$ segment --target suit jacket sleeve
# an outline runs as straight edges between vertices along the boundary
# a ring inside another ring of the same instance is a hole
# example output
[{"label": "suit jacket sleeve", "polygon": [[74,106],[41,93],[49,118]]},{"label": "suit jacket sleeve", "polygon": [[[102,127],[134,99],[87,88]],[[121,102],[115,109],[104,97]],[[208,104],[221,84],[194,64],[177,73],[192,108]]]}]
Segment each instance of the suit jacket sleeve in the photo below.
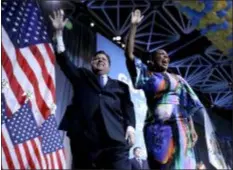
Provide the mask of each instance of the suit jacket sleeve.
[{"label": "suit jacket sleeve", "polygon": [[121,100],[122,102],[122,111],[124,119],[124,120],[126,127],[129,126],[131,126],[135,128],[135,118],[134,105],[132,101],[131,100],[129,89],[128,85],[124,84],[124,94]]},{"label": "suit jacket sleeve", "polygon": [[131,159],[129,159],[130,167],[132,169],[134,169],[133,162],[133,160]]},{"label": "suit jacket sleeve", "polygon": [[148,163],[148,161],[146,160],[142,160],[144,161],[144,165],[143,169],[150,169]]},{"label": "suit jacket sleeve", "polygon": [[68,131],[70,129],[72,117],[71,118],[72,114],[73,111],[72,110],[72,105],[68,105],[70,106],[67,106],[66,110],[62,119],[60,123],[58,128],[59,130]]},{"label": "suit jacket sleeve", "polygon": [[59,53],[56,53],[56,56],[57,62],[60,66],[61,69],[66,76],[70,81],[72,84],[73,85],[74,85],[76,81],[77,83],[77,78],[80,78],[79,68],[78,68],[72,63],[68,57],[67,53],[66,51]]},{"label": "suit jacket sleeve", "polygon": [[[78,80],[77,82],[78,77],[80,81],[80,69],[81,68],[77,68],[69,59],[66,54],[66,52],[61,52],[63,53],[56,53],[56,56],[57,62],[60,66],[61,69],[65,75],[69,80],[74,87],[75,85],[75,84],[79,82]],[[59,130],[69,131],[71,124],[73,108],[71,104],[70,106],[67,106],[65,113],[61,121],[59,126]],[[67,135],[69,136],[68,133]]]}]

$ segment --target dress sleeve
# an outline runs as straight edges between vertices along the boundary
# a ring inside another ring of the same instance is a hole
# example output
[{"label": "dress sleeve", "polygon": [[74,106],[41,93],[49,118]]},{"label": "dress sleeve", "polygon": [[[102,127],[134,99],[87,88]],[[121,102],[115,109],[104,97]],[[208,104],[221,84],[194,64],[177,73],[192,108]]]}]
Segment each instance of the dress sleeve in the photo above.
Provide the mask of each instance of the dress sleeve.
[{"label": "dress sleeve", "polygon": [[143,88],[148,80],[149,78],[148,67],[143,63],[142,62],[140,59],[135,58],[134,63],[135,63],[136,71],[137,75],[136,73],[136,77],[132,78],[132,80],[136,89],[143,89]]},{"label": "dress sleeve", "polygon": [[188,116],[191,116],[200,109],[205,107],[203,105],[196,94],[186,80],[184,80],[180,75],[179,78],[181,80],[182,86],[180,100],[181,98],[180,102],[181,100],[181,105],[186,109]]}]

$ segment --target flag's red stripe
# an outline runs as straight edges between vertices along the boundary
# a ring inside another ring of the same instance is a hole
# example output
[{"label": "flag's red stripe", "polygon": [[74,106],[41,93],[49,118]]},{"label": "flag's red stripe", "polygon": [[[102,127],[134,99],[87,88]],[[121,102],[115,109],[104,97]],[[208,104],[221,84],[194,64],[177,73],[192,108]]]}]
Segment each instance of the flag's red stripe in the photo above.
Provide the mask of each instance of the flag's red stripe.
[{"label": "flag's red stripe", "polygon": [[11,111],[11,110],[7,104],[6,105],[6,114],[8,117],[9,119],[13,114]]},{"label": "flag's red stripe", "polygon": [[[66,159],[67,158],[65,153],[65,149],[63,147],[62,151],[65,161]],[[63,169],[66,168],[66,164],[67,163],[63,164]]]},{"label": "flag's red stripe", "polygon": [[40,51],[37,47],[38,46],[31,46],[29,47],[32,53],[35,57],[35,58],[39,64],[41,68],[43,77],[46,84],[49,90],[51,91],[53,99],[53,102],[55,102],[55,88],[53,80],[49,74],[46,67],[45,62],[43,59],[43,57]]},{"label": "flag's red stripe", "polygon": [[37,146],[39,145],[39,147],[38,146],[39,149],[38,148],[40,158],[41,161],[40,161],[42,164],[42,168],[40,169],[47,169],[47,166],[46,159],[43,153],[42,148],[42,138],[40,135],[38,138],[38,142],[39,143],[35,142]]},{"label": "flag's red stripe", "polygon": [[[39,163],[41,170],[43,168],[42,163],[42,159],[41,159],[37,144],[36,143],[34,140],[31,140],[31,144],[34,150],[35,156],[36,156]],[[35,140],[36,140],[36,139],[35,138]]]},{"label": "flag's red stripe", "polygon": [[6,157],[6,161],[8,165],[9,169],[16,169],[14,166],[13,161],[10,154],[9,150],[7,146],[7,144],[4,137],[2,133],[1,134],[1,140],[3,152],[4,152]]},{"label": "flag's red stripe", "polygon": [[[22,144],[25,151],[25,154],[27,155],[25,155],[29,165],[30,169],[36,169],[35,164],[33,161],[32,157],[31,157],[29,149],[27,145],[27,143],[24,143]],[[18,147],[17,145],[16,147]]]},{"label": "flag's red stripe", "polygon": [[[3,55],[6,55],[5,49],[3,52],[3,45],[1,45],[2,55],[1,61],[1,65],[7,65],[8,61],[7,58],[3,58]],[[3,43],[3,42],[2,41],[2,43]]]},{"label": "flag's red stripe", "polygon": [[63,153],[65,160],[66,158],[66,156],[65,151],[66,150],[62,149],[62,153]]},{"label": "flag's red stripe", "polygon": [[[14,94],[18,100],[19,105],[20,104],[23,104],[25,100],[25,97],[23,95],[24,91],[23,90],[19,84],[14,74],[13,73],[13,69],[11,61],[10,61],[8,56],[3,46],[1,46],[2,52],[2,59],[7,62],[5,62],[3,63],[3,67],[5,71],[9,81],[9,84]],[[12,114],[11,112],[7,112],[8,114]]]},{"label": "flag's red stripe", "polygon": [[[47,157],[47,155],[45,155],[46,166],[48,170],[49,168],[49,161]],[[50,169],[51,169],[51,168],[50,167]]]},{"label": "flag's red stripe", "polygon": [[44,44],[45,47],[47,52],[48,52],[49,57],[52,64],[55,65],[55,56],[50,46],[48,45],[50,44]]},{"label": "flag's red stripe", "polygon": [[51,160],[52,168],[50,169],[55,169],[54,163],[55,165],[55,160],[53,158],[53,153],[50,153],[49,155]]},{"label": "flag's red stripe", "polygon": [[62,165],[61,158],[59,152],[61,150],[57,150],[59,151],[56,151],[56,155],[58,163],[58,168],[60,169],[64,169],[64,167]]},{"label": "flag's red stripe", "polygon": [[35,96],[36,102],[41,113],[44,119],[47,119],[50,113],[50,109],[48,107],[46,103],[43,99],[39,90],[38,84],[39,84],[35,75],[31,68],[25,59],[22,55],[20,51],[17,48],[16,50],[16,54],[17,60],[21,68],[24,72],[27,77],[31,83],[33,87],[35,92]]},{"label": "flag's red stripe", "polygon": [[20,165],[20,169],[25,169],[28,167],[25,167],[21,156],[19,148],[16,146],[15,148],[15,152],[18,159]]}]

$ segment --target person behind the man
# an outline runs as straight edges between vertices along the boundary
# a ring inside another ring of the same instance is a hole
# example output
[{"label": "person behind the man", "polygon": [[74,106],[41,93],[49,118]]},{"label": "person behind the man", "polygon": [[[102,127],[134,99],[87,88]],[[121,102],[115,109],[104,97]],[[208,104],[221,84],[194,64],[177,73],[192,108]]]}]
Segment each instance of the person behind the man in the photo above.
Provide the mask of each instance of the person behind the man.
[{"label": "person behind the man", "polygon": [[57,61],[64,73],[70,81],[73,87],[74,95],[72,99],[72,104],[68,106],[65,114],[58,129],[67,131],[67,135],[70,139],[71,150],[73,159],[72,164],[73,162],[72,168],[77,169],[92,169],[96,168],[107,169],[130,169],[130,164],[128,158],[130,148],[134,142],[135,115],[133,103],[131,102],[128,84],[109,78],[108,74],[110,67],[110,57],[103,51],[96,52],[91,61],[91,70],[83,68],[77,68],[69,60],[66,56],[65,48],[62,37],[63,29],[68,19],[64,20],[64,12],[61,10],[54,13],[54,17],[50,16],[56,34],[57,48]]},{"label": "person behind the man", "polygon": [[147,160],[141,158],[142,154],[142,148],[140,147],[135,147],[133,150],[133,152],[134,158],[130,159],[131,169],[134,170],[149,169],[148,163]]}]

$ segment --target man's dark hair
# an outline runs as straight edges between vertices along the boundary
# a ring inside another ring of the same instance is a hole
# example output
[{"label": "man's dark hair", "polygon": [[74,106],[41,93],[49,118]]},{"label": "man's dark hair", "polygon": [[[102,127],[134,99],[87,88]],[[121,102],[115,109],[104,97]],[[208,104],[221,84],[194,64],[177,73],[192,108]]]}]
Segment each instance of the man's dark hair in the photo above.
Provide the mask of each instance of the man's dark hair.
[{"label": "man's dark hair", "polygon": [[110,56],[104,51],[102,49],[101,51],[97,51],[94,55],[93,58],[99,54],[104,54],[107,58],[110,66],[111,64]]},{"label": "man's dark hair", "polygon": [[135,147],[133,150],[133,152],[134,154],[137,149],[141,149],[141,147],[137,147],[139,146]]}]

